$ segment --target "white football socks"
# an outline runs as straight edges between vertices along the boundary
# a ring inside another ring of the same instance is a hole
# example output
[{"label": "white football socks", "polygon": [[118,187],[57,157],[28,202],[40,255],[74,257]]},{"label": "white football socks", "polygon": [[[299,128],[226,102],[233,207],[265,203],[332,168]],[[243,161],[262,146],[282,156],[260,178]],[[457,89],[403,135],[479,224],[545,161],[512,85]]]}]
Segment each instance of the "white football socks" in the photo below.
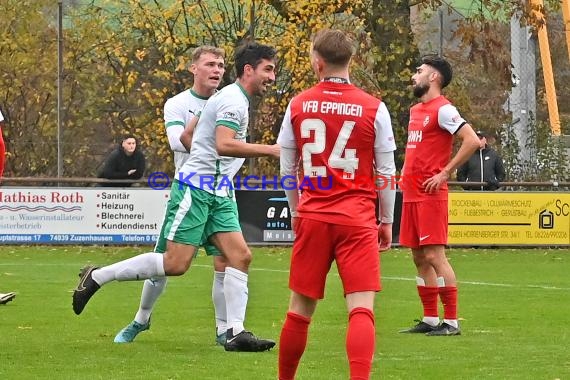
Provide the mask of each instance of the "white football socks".
[{"label": "white football socks", "polygon": [[458,328],[458,322],[455,318],[454,320],[448,319],[443,319],[443,322],[456,328]]},{"label": "white football socks", "polygon": [[429,325],[434,327],[439,325],[440,319],[439,321],[439,317],[429,317],[425,316],[422,318],[422,322],[429,324]]},{"label": "white football socks", "polygon": [[93,280],[101,286],[113,280],[123,281],[148,279],[152,277],[165,277],[163,261],[163,255],[155,252],[149,252],[97,269],[92,272]]},{"label": "white football socks", "polygon": [[227,318],[227,325],[228,329],[232,328],[234,336],[238,334],[244,330],[244,323],[246,310],[248,299],[248,288],[247,284],[248,280],[248,274],[231,267],[225,267],[224,288],[226,302]]},{"label": "white football socks", "polygon": [[144,282],[139,308],[136,314],[134,319],[137,323],[144,324],[148,323],[155,304],[160,295],[162,294],[166,286],[167,282],[167,277],[158,277],[145,280]]},{"label": "white football socks", "polygon": [[212,290],[212,299],[214,306],[215,311],[216,329],[216,334],[219,335],[225,333],[227,329],[227,319],[226,304],[226,300],[224,292],[224,284],[225,272],[221,272],[215,271],[214,276]]}]

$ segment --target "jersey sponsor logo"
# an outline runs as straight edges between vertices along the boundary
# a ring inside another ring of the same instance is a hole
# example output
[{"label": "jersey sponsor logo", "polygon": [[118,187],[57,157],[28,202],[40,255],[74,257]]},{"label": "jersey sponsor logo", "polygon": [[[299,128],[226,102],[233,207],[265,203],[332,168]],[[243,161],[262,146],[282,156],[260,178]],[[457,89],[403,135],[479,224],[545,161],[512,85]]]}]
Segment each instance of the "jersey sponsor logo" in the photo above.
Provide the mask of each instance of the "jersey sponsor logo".
[{"label": "jersey sponsor logo", "polygon": [[423,131],[419,130],[411,130],[413,131],[409,131],[408,138],[408,143],[414,143],[421,142],[422,140]]},{"label": "jersey sponsor logo", "polygon": [[234,121],[239,123],[239,117],[236,113],[228,111],[226,112],[224,112],[222,118],[225,120]]}]

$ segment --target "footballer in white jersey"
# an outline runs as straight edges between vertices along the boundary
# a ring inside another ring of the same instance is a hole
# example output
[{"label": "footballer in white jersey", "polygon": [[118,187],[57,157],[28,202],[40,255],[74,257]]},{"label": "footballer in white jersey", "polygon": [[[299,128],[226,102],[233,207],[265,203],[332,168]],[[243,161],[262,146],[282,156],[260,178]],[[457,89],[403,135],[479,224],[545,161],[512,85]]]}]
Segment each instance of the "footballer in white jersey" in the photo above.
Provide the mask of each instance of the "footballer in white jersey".
[{"label": "footballer in white jersey", "polygon": [[208,98],[199,95],[190,88],[168,99],[165,104],[164,109],[164,118],[165,126],[170,146],[174,153],[175,177],[176,177],[182,166],[190,156],[186,149],[180,142],[180,137],[185,127],[194,116],[198,115],[206,103]]},{"label": "footballer in white jersey", "polygon": [[246,159],[239,157],[220,156],[216,149],[216,133],[215,128],[220,125],[236,130],[235,140],[245,141],[248,127],[249,115],[249,97],[237,82],[227,86],[212,96],[202,110],[192,141],[190,157],[178,172],[176,178],[180,181],[218,196],[233,197],[232,185],[234,177],[241,167]]},{"label": "footballer in white jersey", "polygon": [[[108,282],[119,280],[145,280],[141,302],[144,307],[144,316],[138,314],[132,322],[117,334],[114,342],[121,343],[132,342],[137,334],[149,329],[152,308],[163,287],[157,290],[152,282],[158,280],[164,285],[167,276],[180,276],[188,270],[199,247],[207,242],[213,243],[227,260],[223,276],[223,291],[228,293],[228,297],[223,295],[225,306],[225,326],[216,326],[216,341],[224,345],[225,351],[261,352],[275,347],[275,341],[259,338],[245,328],[244,323],[248,297],[248,270],[252,255],[241,232],[236,204],[233,198],[216,196],[212,193],[175,180],[170,188],[170,195],[160,235],[165,244],[163,250],[158,248],[159,240],[154,250],[110,265],[99,267],[89,266],[82,269],[80,281],[73,294],[73,309],[76,314],[81,314],[90,298]],[[236,162],[243,163],[243,159],[219,157],[216,148],[223,154],[241,157],[279,157],[280,150],[279,145],[249,144],[244,141],[247,125],[249,100],[236,85],[231,85],[208,100],[202,114],[214,124],[229,126],[217,128],[200,121],[193,133],[194,122],[190,122],[180,138],[198,133],[190,142],[191,150],[190,156],[180,170],[187,172],[236,174],[237,170]],[[262,95],[275,81],[276,50],[272,47],[247,40],[236,48],[234,56],[238,83],[250,95]],[[218,85],[223,71],[223,55],[216,48],[207,51],[214,55],[203,62],[208,83]],[[193,57],[192,69],[198,69],[198,65]],[[207,161],[207,164],[200,165],[192,162]],[[153,293],[152,297],[146,297],[147,293]]]}]

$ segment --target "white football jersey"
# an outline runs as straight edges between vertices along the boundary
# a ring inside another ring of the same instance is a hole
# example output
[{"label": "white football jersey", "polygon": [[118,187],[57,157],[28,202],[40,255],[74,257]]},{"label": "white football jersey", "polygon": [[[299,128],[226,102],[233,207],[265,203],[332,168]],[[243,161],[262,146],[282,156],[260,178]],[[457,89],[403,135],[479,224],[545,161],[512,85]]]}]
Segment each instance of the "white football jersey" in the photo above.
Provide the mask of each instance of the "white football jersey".
[{"label": "white football jersey", "polygon": [[190,156],[180,142],[180,136],[189,122],[196,115],[200,112],[206,103],[208,98],[203,97],[197,94],[190,89],[182,92],[168,99],[164,106],[164,118],[165,126],[171,148],[174,153],[175,175],[176,179],[182,166]]},{"label": "white football jersey", "polygon": [[245,91],[240,85],[234,83],[225,87],[212,96],[203,108],[193,136],[190,157],[181,168],[176,178],[215,195],[233,197],[232,185],[234,177],[243,164],[245,158],[221,156],[217,153],[215,135],[216,128],[230,128],[236,131],[235,139],[242,141],[246,139],[249,117],[249,99]]}]

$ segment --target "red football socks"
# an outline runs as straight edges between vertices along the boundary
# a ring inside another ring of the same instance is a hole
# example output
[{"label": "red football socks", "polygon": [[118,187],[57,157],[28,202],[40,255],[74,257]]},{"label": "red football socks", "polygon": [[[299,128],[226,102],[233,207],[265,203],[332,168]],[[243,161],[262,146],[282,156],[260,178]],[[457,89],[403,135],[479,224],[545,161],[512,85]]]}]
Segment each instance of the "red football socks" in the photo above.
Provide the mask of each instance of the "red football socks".
[{"label": "red football socks", "polygon": [[457,320],[457,305],[458,291],[456,286],[446,286],[439,288],[439,293],[444,309],[444,319],[453,320]]},{"label": "red football socks", "polygon": [[311,319],[292,312],[288,312],[280,335],[278,359],[279,380],[293,380],[295,376],[301,357],[303,354],[306,346],[309,326]]},{"label": "red football socks", "polygon": [[438,293],[441,288],[430,286],[417,286],[418,291],[423,307],[424,313],[424,317],[438,317]]},{"label": "red football socks", "polygon": [[349,315],[349,322],[347,331],[346,346],[350,370],[350,380],[366,380],[370,378],[371,367],[375,349],[375,336],[374,315],[372,310],[366,308],[358,307],[352,310]]}]

